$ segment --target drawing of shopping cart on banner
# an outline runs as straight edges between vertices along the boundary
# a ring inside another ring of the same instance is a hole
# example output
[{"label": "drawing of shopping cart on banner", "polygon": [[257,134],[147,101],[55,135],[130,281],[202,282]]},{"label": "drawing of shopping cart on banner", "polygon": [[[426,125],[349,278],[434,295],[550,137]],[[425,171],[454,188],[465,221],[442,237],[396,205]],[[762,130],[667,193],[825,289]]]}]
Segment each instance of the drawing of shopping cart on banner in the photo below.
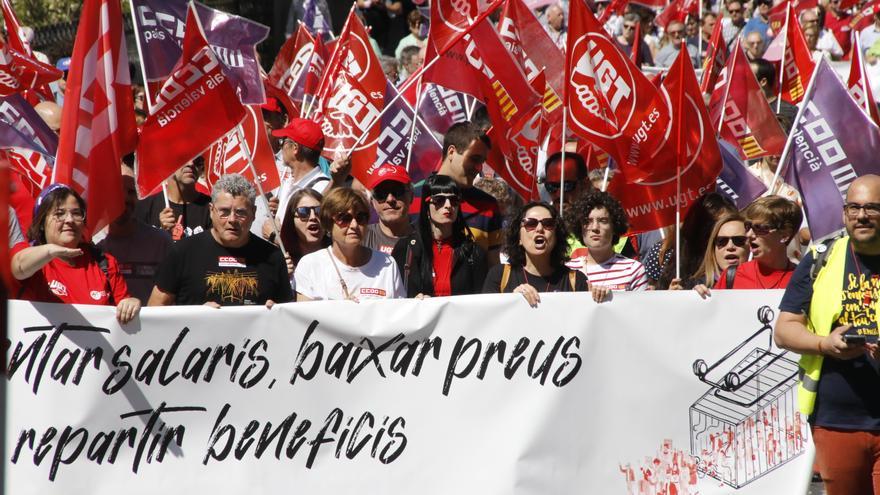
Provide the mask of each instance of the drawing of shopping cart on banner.
[{"label": "drawing of shopping cart on banner", "polygon": [[772,335],[773,310],[764,305],[757,312],[761,328],[711,365],[700,358],[693,363],[693,373],[711,388],[690,406],[691,454],[698,459],[698,470],[735,488],[740,488],[794,459],[805,451],[808,425],[796,406],[798,364],[788,357],[786,351],[774,351]]}]

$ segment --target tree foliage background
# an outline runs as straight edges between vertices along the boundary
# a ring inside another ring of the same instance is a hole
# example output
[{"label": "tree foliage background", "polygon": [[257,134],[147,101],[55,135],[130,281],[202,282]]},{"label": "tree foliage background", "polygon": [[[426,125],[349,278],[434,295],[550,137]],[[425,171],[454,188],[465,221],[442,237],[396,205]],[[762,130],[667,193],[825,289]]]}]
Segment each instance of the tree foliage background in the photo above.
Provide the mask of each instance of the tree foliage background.
[{"label": "tree foliage background", "polygon": [[69,22],[77,18],[82,5],[82,0],[12,0],[11,3],[18,17],[22,24],[37,28],[60,23]]}]

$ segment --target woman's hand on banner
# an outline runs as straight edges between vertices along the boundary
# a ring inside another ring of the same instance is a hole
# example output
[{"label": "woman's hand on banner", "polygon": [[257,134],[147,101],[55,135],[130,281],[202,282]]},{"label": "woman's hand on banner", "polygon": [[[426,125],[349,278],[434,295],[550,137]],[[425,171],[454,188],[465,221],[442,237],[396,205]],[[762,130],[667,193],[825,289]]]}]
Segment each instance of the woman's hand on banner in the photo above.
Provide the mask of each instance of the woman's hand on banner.
[{"label": "woman's hand on banner", "polygon": [[134,297],[130,297],[120,301],[117,305],[116,317],[120,324],[126,324],[133,320],[139,313],[141,306],[140,300]]}]

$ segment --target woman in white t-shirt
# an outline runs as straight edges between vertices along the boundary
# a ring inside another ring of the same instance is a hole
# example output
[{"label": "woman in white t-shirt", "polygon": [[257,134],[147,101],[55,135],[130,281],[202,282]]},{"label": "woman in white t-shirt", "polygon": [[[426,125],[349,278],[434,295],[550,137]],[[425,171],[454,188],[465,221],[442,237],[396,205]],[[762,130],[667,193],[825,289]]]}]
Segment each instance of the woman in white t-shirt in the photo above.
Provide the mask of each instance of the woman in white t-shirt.
[{"label": "woman in white t-shirt", "polygon": [[349,188],[335,188],[325,195],[320,207],[320,222],[331,238],[331,246],[304,256],[300,261],[294,273],[298,301],[349,299],[357,302],[367,299],[381,299],[402,298],[406,295],[397,265],[391,256],[368,248],[362,244],[369,219],[369,206],[361,194]]}]

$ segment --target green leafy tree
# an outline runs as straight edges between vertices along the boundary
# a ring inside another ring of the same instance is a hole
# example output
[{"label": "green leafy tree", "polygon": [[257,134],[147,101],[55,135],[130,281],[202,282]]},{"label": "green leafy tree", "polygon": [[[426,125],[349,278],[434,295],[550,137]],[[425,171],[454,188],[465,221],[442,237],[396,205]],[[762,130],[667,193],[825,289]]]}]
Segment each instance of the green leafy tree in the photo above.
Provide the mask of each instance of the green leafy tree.
[{"label": "green leafy tree", "polygon": [[77,18],[82,4],[82,0],[12,0],[11,3],[16,14],[22,24],[36,28],[62,23],[69,22]]}]

